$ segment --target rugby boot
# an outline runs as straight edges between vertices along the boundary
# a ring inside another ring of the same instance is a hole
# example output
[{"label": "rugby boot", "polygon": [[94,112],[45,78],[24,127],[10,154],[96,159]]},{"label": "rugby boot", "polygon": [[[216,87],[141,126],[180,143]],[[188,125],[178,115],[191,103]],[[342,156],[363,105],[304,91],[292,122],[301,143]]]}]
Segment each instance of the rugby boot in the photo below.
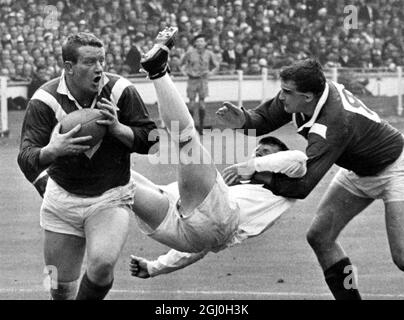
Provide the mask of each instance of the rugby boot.
[{"label": "rugby boot", "polygon": [[174,45],[176,35],[179,29],[175,27],[168,27],[161,31],[160,31],[155,40],[154,47],[144,54],[140,62],[143,70],[148,74],[149,79],[153,80],[161,77],[167,73],[165,72],[170,72],[168,64],[168,55],[170,50]]}]

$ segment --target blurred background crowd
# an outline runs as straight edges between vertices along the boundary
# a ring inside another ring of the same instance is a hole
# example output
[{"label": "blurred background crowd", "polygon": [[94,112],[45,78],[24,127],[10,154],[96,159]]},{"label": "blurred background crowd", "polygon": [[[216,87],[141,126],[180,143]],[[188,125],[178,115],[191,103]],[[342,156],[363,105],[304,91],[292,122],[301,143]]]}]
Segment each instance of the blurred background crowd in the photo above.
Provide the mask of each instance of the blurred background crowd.
[{"label": "blurred background crowd", "polygon": [[[404,43],[403,39],[404,17],[404,0],[375,0],[371,1],[353,0],[265,0],[74,0],[0,0],[0,75],[5,75],[15,81],[41,82],[60,74],[62,67],[61,45],[68,35],[82,31],[92,32],[103,40],[106,48],[106,61],[105,70],[127,76],[138,73],[140,55],[151,48],[155,35],[166,26],[177,26],[179,30],[178,41],[171,53],[170,63],[173,74],[180,73],[181,59],[192,44],[193,36],[202,33],[206,35],[207,49],[212,50],[220,63],[220,74],[231,74],[240,69],[247,74],[259,74],[263,67],[276,69],[297,59],[314,56],[326,67],[354,67],[361,68],[384,67],[394,70],[395,66],[404,64]],[[354,5],[358,13],[358,21],[350,19],[349,5]]]}]

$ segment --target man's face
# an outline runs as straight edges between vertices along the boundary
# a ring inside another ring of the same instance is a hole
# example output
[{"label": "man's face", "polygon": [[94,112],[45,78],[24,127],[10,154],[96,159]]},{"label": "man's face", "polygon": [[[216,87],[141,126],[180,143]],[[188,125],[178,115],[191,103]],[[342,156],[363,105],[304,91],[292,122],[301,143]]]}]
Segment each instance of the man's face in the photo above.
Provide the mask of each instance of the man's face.
[{"label": "man's face", "polygon": [[103,68],[105,60],[105,51],[103,47],[101,48],[93,46],[83,46],[77,49],[78,53],[78,59],[76,64],[72,64],[72,74],[73,80],[79,88],[80,88],[85,92],[97,93],[99,88],[101,77],[103,72]]},{"label": "man's face", "polygon": [[306,108],[306,98],[307,98],[305,94],[298,91],[294,82],[295,81],[285,81],[281,80],[281,92],[279,98],[283,103],[285,111],[289,113],[293,113],[304,112]]},{"label": "man's face", "polygon": [[205,39],[203,38],[199,38],[195,40],[195,46],[197,49],[201,49],[205,48],[206,44]]},{"label": "man's face", "polygon": [[260,144],[256,147],[255,152],[255,157],[260,157],[278,152],[280,151],[279,147],[275,145],[265,144]]},{"label": "man's face", "polygon": [[232,40],[228,40],[227,43],[229,50],[233,50],[235,46],[234,41]]},{"label": "man's face", "polygon": [[187,48],[189,44],[188,38],[186,37],[182,37],[181,40],[180,44],[182,48]]}]

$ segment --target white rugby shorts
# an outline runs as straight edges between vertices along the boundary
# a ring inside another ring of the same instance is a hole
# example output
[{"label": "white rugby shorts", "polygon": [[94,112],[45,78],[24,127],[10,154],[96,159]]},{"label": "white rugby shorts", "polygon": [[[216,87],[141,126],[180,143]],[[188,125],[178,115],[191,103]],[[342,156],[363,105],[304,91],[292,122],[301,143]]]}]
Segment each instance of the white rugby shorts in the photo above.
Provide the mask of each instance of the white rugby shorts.
[{"label": "white rugby shorts", "polygon": [[237,202],[230,197],[228,187],[218,171],[216,181],[211,190],[201,204],[190,213],[185,216],[181,214],[181,210],[178,204],[180,199],[178,188],[178,184],[175,182],[166,186],[159,186],[169,200],[169,206],[166,217],[154,231],[136,215],[140,230],[155,240],[179,251],[186,252],[199,252],[206,249],[213,250],[225,246],[234,236],[237,230],[239,219],[239,208]]},{"label": "white rugby shorts", "polygon": [[338,171],[331,183],[335,183],[341,186],[353,194],[359,197],[375,199],[382,199],[385,203],[390,202],[404,201],[404,150],[397,160],[382,171],[376,175],[372,176],[360,177],[353,172],[343,168]]},{"label": "white rugby shorts", "polygon": [[117,187],[109,190],[99,196],[91,197],[82,197],[69,193],[61,187],[53,180],[49,177],[40,212],[40,224],[43,229],[54,232],[73,235],[85,238],[84,226],[87,219],[101,210],[106,208],[117,207],[122,207],[132,212],[130,207],[134,200],[136,186],[132,179],[124,186]]}]

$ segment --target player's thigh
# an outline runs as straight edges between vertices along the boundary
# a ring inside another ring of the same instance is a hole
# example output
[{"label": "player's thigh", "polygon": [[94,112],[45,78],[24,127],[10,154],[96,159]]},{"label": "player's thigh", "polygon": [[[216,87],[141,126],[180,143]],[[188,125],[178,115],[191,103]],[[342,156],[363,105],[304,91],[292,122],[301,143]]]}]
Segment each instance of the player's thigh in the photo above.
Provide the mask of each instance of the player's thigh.
[{"label": "player's thigh", "polygon": [[142,221],[149,225],[152,229],[156,229],[161,223],[164,219],[168,211],[169,205],[169,201],[165,194],[161,192],[158,186],[143,176],[133,171],[131,175],[134,180],[136,185],[136,189],[135,200],[132,206],[133,212],[142,219]]},{"label": "player's thigh", "polygon": [[178,184],[181,200],[182,207],[187,211],[192,210],[201,203],[212,189],[216,181],[217,175],[217,171],[210,154],[201,144],[198,136],[196,134],[193,139],[182,147],[180,151],[180,162],[178,172]]},{"label": "player's thigh", "polygon": [[67,234],[57,233],[45,230],[44,237],[44,258],[46,266],[52,266],[56,267],[58,281],[67,282],[75,281],[79,278],[85,249],[86,242],[85,239],[77,236]]},{"label": "player's thigh", "polygon": [[360,197],[353,194],[338,184],[335,183],[330,185],[320,202],[316,215],[311,224],[308,234],[309,241],[318,239],[319,240],[327,242],[335,240],[346,225],[358,214],[373,202],[373,199]]},{"label": "player's thigh", "polygon": [[389,202],[385,203],[385,207],[386,215],[385,213],[386,225],[387,233],[391,252],[393,259],[400,267],[404,268],[404,201],[397,201],[395,202]]},{"label": "player's thigh", "polygon": [[84,227],[87,243],[87,254],[89,263],[99,262],[107,264],[114,265],[119,256],[120,253],[127,238],[129,228],[130,216],[130,209],[123,207],[112,207],[110,208],[105,208],[98,211],[85,220],[85,227]]}]

